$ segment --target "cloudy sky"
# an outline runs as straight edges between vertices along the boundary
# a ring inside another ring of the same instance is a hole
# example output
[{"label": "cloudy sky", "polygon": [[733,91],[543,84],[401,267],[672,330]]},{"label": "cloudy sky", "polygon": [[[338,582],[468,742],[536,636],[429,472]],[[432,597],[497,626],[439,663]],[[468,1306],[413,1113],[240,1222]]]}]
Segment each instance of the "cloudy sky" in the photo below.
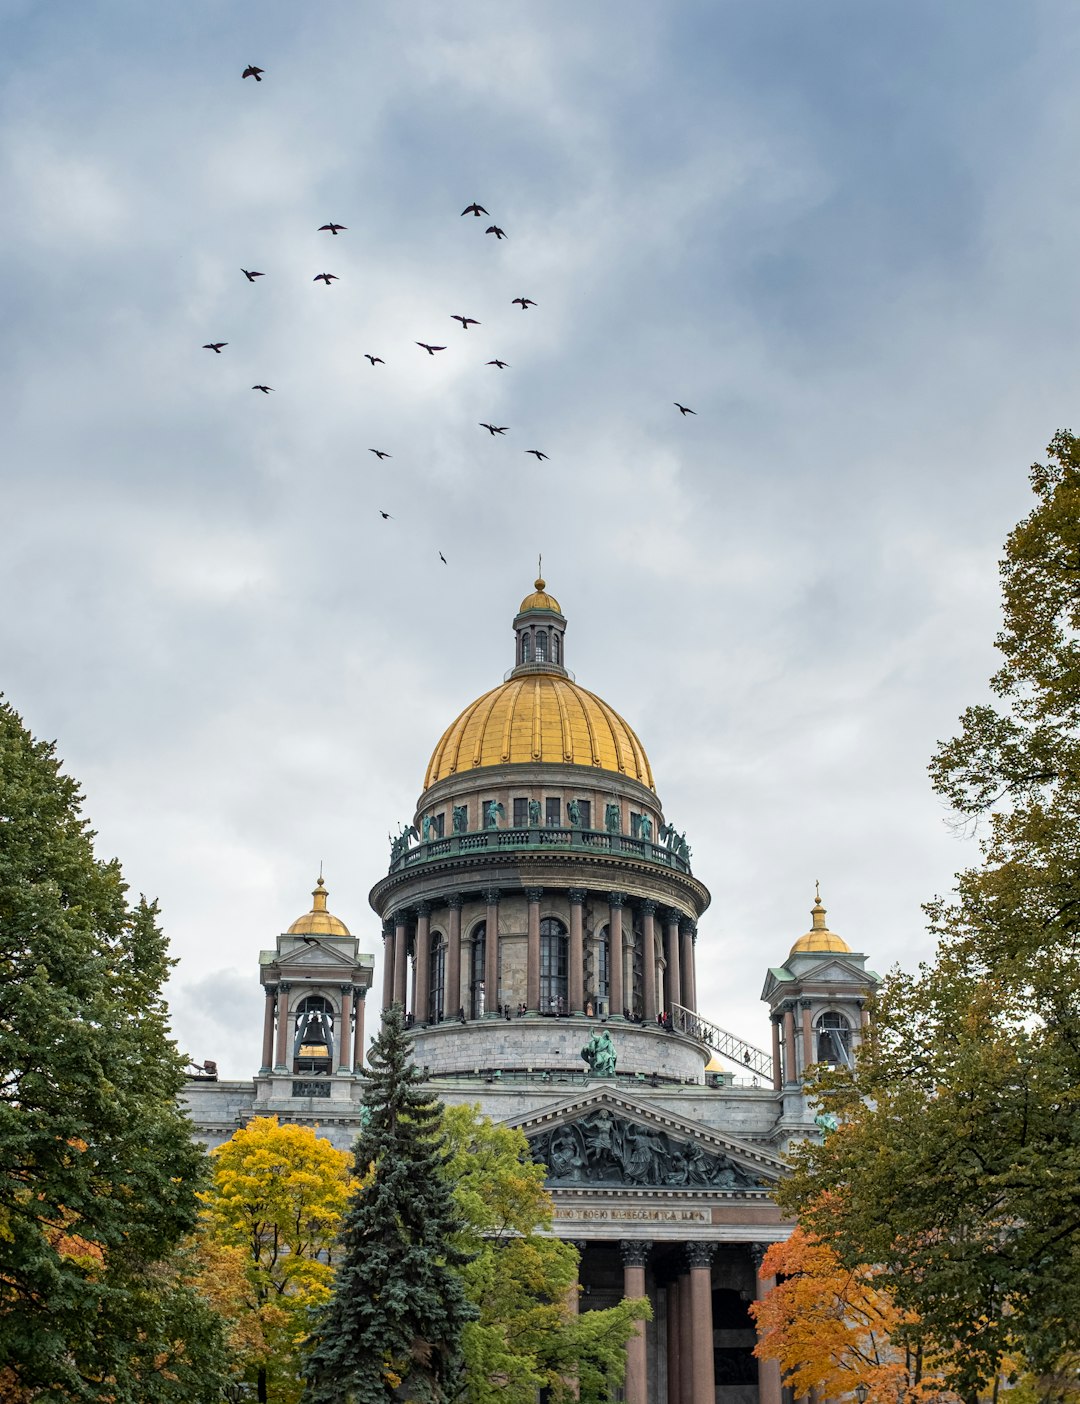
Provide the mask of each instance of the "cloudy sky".
[{"label": "cloudy sky", "polygon": [[[374,952],[380,941],[366,895],[388,863],[387,832],[412,815],[428,756],[446,724],[513,664],[510,621],[543,552],[544,574],[569,616],[567,664],[632,723],[648,749],[668,817],[687,833],[713,900],[698,942],[703,1007],[722,1025],[767,1045],[761,981],[807,926],[816,877],[833,926],[880,971],[930,954],[920,906],[977,856],[927,786],[926,761],[993,670],[1001,542],[1030,504],[1025,471],[1059,427],[1078,427],[1080,12],[1067,3],[828,0],[395,0],[257,0],[7,0],[0,63],[0,489],[0,688],[82,782],[103,855],[119,854],[132,887],[158,897],[179,964],[170,990],[178,1039],[231,1076],[249,1076],[260,1059],[259,952],[303,910],[322,859],[334,909]],[[508,233],[502,242],[459,211],[476,199]]]}]

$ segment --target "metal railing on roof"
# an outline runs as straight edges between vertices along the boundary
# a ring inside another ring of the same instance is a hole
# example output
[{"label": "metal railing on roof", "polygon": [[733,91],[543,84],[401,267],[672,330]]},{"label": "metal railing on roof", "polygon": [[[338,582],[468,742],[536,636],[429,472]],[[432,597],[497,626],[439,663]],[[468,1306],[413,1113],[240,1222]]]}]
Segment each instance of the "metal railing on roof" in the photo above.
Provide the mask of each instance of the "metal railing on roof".
[{"label": "metal railing on roof", "polygon": [[701,1015],[678,1004],[671,1005],[673,1027],[704,1043],[719,1056],[726,1058],[739,1066],[771,1081],[773,1074],[773,1060],[771,1054],[762,1050],[705,1019]]},{"label": "metal railing on roof", "polygon": [[393,873],[422,864],[454,856],[520,850],[560,849],[580,854],[601,856],[614,855],[636,858],[687,875],[691,873],[690,863],[664,845],[626,835],[591,829],[538,825],[500,829],[487,829],[449,835],[417,844],[391,861],[389,872]]}]

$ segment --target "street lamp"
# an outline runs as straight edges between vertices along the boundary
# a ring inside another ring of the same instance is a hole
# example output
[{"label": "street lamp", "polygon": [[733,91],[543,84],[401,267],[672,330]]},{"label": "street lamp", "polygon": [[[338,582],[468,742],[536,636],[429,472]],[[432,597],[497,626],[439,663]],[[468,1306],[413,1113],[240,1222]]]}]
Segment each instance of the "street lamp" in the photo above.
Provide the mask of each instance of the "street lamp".
[{"label": "street lamp", "polygon": [[865,1383],[860,1381],[855,1387],[854,1391],[858,1404],[864,1404],[869,1394],[869,1388]]}]

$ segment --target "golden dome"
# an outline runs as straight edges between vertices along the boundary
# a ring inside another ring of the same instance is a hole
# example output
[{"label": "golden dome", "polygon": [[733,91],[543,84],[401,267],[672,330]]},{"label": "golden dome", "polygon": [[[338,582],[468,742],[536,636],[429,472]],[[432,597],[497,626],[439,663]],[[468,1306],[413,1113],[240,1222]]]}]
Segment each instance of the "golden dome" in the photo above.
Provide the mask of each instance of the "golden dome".
[{"label": "golden dome", "polygon": [[850,953],[851,949],[841,937],[827,929],[825,922],[826,909],[822,905],[818,885],[816,885],[815,903],[812,909],[812,929],[796,941],[791,949],[790,955],[812,952],[831,952]]},{"label": "golden dome", "polygon": [[530,610],[546,610],[561,614],[561,607],[556,598],[546,592],[544,578],[538,577],[534,583],[534,592],[524,598],[518,612],[520,614]]},{"label": "golden dome", "polygon": [[327,910],[327,892],[321,874],[312,893],[313,905],[311,911],[298,918],[288,929],[287,934],[311,935],[349,936],[350,932],[345,923]]},{"label": "golden dome", "polygon": [[425,790],[439,781],[480,767],[527,763],[568,764],[593,767],[622,774],[654,789],[651,767],[641,743],[629,725],[602,700],[559,673],[534,673],[512,678],[483,695],[463,711],[442,736],[431,757],[424,782]]}]

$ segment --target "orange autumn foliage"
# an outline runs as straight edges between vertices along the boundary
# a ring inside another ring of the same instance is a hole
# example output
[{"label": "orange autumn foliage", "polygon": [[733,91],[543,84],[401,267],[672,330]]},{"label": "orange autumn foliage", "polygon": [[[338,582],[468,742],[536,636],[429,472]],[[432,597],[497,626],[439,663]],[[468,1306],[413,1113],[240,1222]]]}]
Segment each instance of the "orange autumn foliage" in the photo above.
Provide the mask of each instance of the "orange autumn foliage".
[{"label": "orange autumn foliage", "polygon": [[867,1404],[916,1404],[920,1401],[955,1399],[943,1386],[941,1375],[919,1350],[903,1344],[904,1328],[917,1325],[917,1318],[899,1308],[888,1293],[875,1285],[875,1269],[865,1265],[849,1271],[828,1246],[798,1226],[787,1241],[773,1244],[766,1253],[759,1275],[764,1279],[776,1276],[779,1280],[763,1299],[750,1305],[760,1336],[755,1355],[776,1360],[796,1396],[807,1396],[814,1387],[821,1395],[835,1399],[851,1394],[860,1383],[868,1388]]}]

